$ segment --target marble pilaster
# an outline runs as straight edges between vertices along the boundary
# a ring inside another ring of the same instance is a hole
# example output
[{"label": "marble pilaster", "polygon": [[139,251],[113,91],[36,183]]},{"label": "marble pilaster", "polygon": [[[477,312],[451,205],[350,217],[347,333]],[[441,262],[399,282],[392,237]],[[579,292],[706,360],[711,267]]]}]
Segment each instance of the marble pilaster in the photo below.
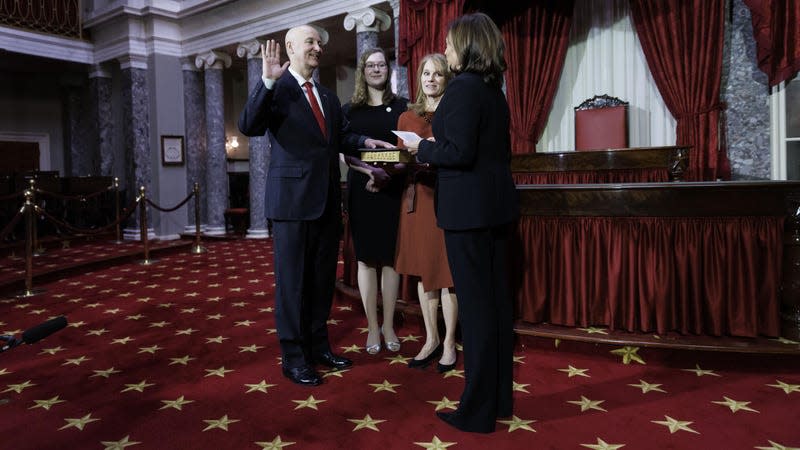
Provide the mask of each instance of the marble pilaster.
[{"label": "marble pilaster", "polygon": [[[142,58],[132,56],[121,59],[121,91],[122,113],[122,128],[125,159],[125,171],[126,177],[124,187],[127,199],[125,205],[138,195],[140,187],[145,187],[146,192],[151,192],[150,180],[152,179],[152,162],[150,144],[149,93],[146,61]],[[135,213],[131,217],[124,232],[125,238],[137,240],[141,238],[139,218],[139,214]],[[154,234],[151,227],[152,217],[151,211],[147,207],[148,235]]]},{"label": "marble pilaster", "polygon": [[88,114],[84,114],[84,108],[89,107],[88,102],[84,102],[84,87],[76,84],[68,83],[64,85],[65,95],[65,106],[67,125],[67,131],[69,158],[66,162],[66,174],[74,176],[81,176],[94,175],[98,172],[94,169],[97,161],[96,154],[96,147],[92,145],[93,139],[89,138],[93,132],[88,123]]},{"label": "marble pilaster", "polygon": [[394,91],[398,96],[413,100],[415,98],[413,93],[409,93],[408,80],[408,68],[399,64],[399,26],[400,4],[400,0],[390,0],[389,2],[392,8],[393,15],[394,35],[395,49],[394,60],[392,66],[395,80]]},{"label": "marble pilaster", "polygon": [[112,105],[112,78],[110,72],[104,67],[100,65],[94,65],[89,74],[89,85],[90,105],[92,112],[93,128],[96,134],[96,147],[99,160],[99,176],[114,176],[114,151],[112,138],[113,134]]},{"label": "marble pilaster", "polygon": [[195,207],[200,209],[200,217],[201,231],[207,222],[207,179],[206,175],[207,159],[207,151],[206,138],[207,132],[205,102],[205,92],[202,73],[191,58],[183,58],[181,61],[183,74],[184,96],[184,116],[186,143],[185,147],[186,155],[186,169],[187,193],[193,191],[195,182],[200,186],[198,197],[187,207],[188,222],[184,232],[189,233],[196,233]]},{"label": "marble pilaster", "polygon": [[357,47],[357,60],[367,50],[378,46],[378,32],[388,30],[392,23],[392,20],[384,11],[369,7],[350,12],[344,17],[344,26],[346,30],[350,31],[355,28],[357,33],[356,39]]},{"label": "marble pilaster", "polygon": [[224,213],[228,204],[229,179],[228,181],[225,142],[223,69],[231,66],[231,57],[225,53],[217,51],[210,51],[196,57],[195,62],[197,67],[204,70],[205,96],[206,133],[208,146],[207,151],[206,171],[207,209],[207,221],[206,234],[213,235],[221,235],[226,233],[225,226]]},{"label": "marble pilaster", "polygon": [[753,34],[750,10],[742,0],[733,0],[730,4],[731,12],[727,15],[731,20],[726,30],[726,50],[723,61],[722,97],[727,106],[725,117],[726,122],[728,153],[732,171],[732,180],[770,179],[771,169],[770,130],[770,91],[767,76],[757,67],[756,45]]},{"label": "marble pilaster", "polygon": [[[247,238],[261,239],[269,237],[267,221],[265,214],[266,180],[267,169],[269,165],[271,149],[269,139],[265,136],[257,136],[249,138],[249,203],[250,227],[247,231]],[[261,78],[262,72],[262,64],[260,47],[261,43],[257,39],[239,44],[237,51],[237,57],[247,57],[248,92],[251,92],[259,83],[263,83]]]}]

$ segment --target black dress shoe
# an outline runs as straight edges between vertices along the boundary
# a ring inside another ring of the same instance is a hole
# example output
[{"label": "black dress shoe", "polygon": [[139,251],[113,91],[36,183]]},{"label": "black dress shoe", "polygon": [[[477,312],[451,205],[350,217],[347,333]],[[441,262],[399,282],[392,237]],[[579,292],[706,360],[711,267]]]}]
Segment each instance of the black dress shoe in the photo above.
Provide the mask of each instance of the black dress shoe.
[{"label": "black dress shoe", "polygon": [[495,423],[493,422],[486,426],[477,426],[467,423],[459,414],[458,410],[450,412],[446,412],[440,411],[435,413],[439,418],[450,425],[462,431],[481,433],[490,433],[495,431]]},{"label": "black dress shoe", "polygon": [[283,375],[292,381],[297,384],[303,385],[316,386],[322,384],[322,379],[316,371],[310,367],[306,366],[299,366],[301,367],[289,368],[283,368]]},{"label": "black dress shoe", "polygon": [[341,356],[336,355],[329,351],[318,355],[314,358],[316,363],[324,365],[334,369],[343,369],[351,367],[353,364],[351,360]]},{"label": "black dress shoe", "polygon": [[456,364],[457,360],[457,353],[455,358],[452,364],[442,364],[441,362],[437,362],[437,369],[438,373],[444,373],[452,370],[455,369]]},{"label": "black dress shoe", "polygon": [[443,351],[443,345],[440,343],[429,355],[422,359],[411,359],[408,363],[408,368],[424,368],[428,366],[433,360],[441,355]]}]

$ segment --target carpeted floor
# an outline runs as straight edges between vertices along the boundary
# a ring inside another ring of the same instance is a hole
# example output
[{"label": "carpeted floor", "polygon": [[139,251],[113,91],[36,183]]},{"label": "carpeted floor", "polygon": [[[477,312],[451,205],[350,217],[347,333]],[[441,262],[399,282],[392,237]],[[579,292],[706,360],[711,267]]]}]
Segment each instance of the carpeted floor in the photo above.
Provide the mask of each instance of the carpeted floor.
[{"label": "carpeted floor", "polygon": [[20,300],[6,297],[0,301],[0,334],[15,334],[55,316],[66,315],[70,326],[37,343],[23,345],[0,354],[0,449],[405,449],[422,448],[433,449],[775,449],[800,448],[800,358],[619,347],[533,338],[521,339],[516,350],[514,419],[501,422],[493,435],[461,433],[436,419],[435,410],[455,407],[463,385],[462,366],[447,374],[409,369],[405,364],[419,349],[423,341],[417,318],[398,322],[397,332],[404,342],[401,352],[366,355],[363,311],[357,301],[338,300],[331,314],[330,331],[336,350],[355,360],[352,370],[327,373],[322,387],[296,386],[281,376],[274,313],[271,243],[268,239],[207,242],[208,252],[199,256],[177,251],[148,266],[129,263],[97,269],[37,287],[47,289],[43,295]]}]

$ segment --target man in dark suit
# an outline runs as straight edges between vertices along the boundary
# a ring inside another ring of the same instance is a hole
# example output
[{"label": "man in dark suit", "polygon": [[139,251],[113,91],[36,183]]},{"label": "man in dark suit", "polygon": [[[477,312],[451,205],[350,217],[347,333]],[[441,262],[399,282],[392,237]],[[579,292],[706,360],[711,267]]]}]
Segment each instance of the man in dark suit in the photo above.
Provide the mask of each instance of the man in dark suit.
[{"label": "man in dark suit", "polygon": [[323,380],[313,367],[316,363],[340,370],[353,365],[350,360],[332,353],[328,338],[327,322],[333,297],[341,222],[339,153],[355,154],[358,148],[392,147],[392,145],[352,133],[342,114],[339,100],[333,92],[314,82],[312,75],[322,53],[322,42],[318,31],[310,26],[304,25],[290,29],[286,35],[285,44],[289,61],[280,65],[280,44],[271,39],[262,46],[262,83],[255,88],[240,116],[239,129],[247,136],[267,135],[271,143],[271,159],[268,170],[266,192],[266,216],[273,221],[274,265],[276,284],[276,321],[282,356],[283,375],[296,383],[306,385],[319,385]]}]

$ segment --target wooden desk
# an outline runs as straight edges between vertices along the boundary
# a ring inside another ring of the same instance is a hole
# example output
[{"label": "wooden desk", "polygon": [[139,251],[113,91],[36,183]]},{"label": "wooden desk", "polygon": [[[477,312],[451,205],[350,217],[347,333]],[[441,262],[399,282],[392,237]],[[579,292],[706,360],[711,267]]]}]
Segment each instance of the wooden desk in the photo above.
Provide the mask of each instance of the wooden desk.
[{"label": "wooden desk", "polygon": [[635,332],[670,332],[717,336],[782,336],[796,340],[800,335],[800,228],[797,210],[800,205],[800,182],[714,182],[710,183],[645,183],[578,185],[540,185],[518,186],[521,210],[512,276],[517,295],[517,318],[527,322],[586,327],[594,325]]},{"label": "wooden desk", "polygon": [[681,181],[688,162],[689,147],[669,146],[667,147],[656,147],[546,153],[512,155],[511,166],[517,184],[566,184]]}]

